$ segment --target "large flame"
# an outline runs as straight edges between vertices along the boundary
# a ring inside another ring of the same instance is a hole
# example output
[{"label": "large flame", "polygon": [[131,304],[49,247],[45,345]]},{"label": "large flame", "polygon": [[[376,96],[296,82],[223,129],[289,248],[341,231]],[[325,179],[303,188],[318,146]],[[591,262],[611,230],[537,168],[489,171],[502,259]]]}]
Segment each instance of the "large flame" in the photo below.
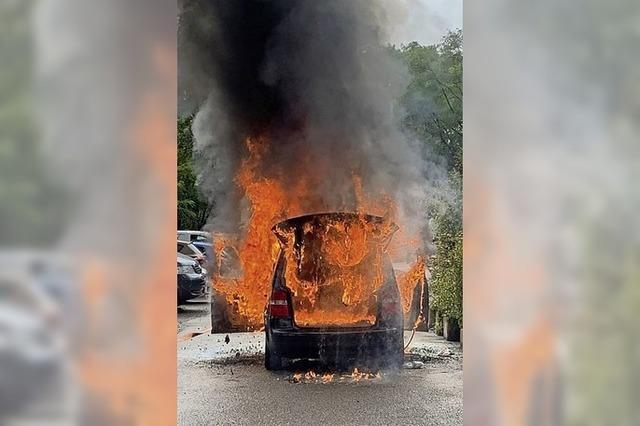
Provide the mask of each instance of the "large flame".
[{"label": "large flame", "polygon": [[386,241],[392,232],[391,223],[372,223],[370,216],[360,214],[354,215],[328,214],[330,215],[317,215],[301,224],[296,232],[276,226],[276,232],[281,242],[285,260],[285,281],[293,296],[295,320],[298,326],[320,327],[321,326],[370,325],[375,322],[376,314],[375,292],[385,281],[383,266],[383,258]]},{"label": "large flame", "polygon": [[405,272],[397,272],[398,286],[400,291],[404,314],[408,313],[411,308],[412,298],[416,285],[425,279],[426,266],[424,258],[425,257],[419,256],[414,264]]},{"label": "large flame", "polygon": [[[295,322],[301,326],[372,324],[375,320],[375,292],[384,281],[383,254],[388,252],[392,257],[406,254],[410,250],[416,251],[419,240],[417,235],[409,236],[402,232],[402,224],[399,238],[389,245],[392,224],[396,219],[396,204],[389,194],[367,194],[363,188],[361,177],[353,172],[351,200],[340,207],[328,202],[319,192],[317,183],[320,179],[309,159],[300,158],[300,170],[270,171],[269,176],[264,175],[264,162],[269,156],[269,140],[265,137],[246,139],[246,154],[235,176],[235,181],[247,203],[250,216],[239,236],[214,234],[214,246],[217,262],[212,282],[216,290],[224,295],[230,307],[230,320],[237,328],[260,329],[263,325],[263,313],[271,288],[273,272],[282,249],[286,259],[286,285],[294,294]],[[272,229],[275,224],[289,218],[329,210],[339,210],[356,212],[363,220],[347,223],[341,220],[329,220],[317,229],[306,223],[298,248],[293,247],[296,238],[281,229],[277,239]],[[420,261],[420,267],[405,276],[400,286],[405,313],[420,272],[424,273],[424,262]],[[377,225],[377,230],[365,218],[365,212],[383,217],[387,226]],[[310,259],[322,259],[322,268],[304,263]]]}]

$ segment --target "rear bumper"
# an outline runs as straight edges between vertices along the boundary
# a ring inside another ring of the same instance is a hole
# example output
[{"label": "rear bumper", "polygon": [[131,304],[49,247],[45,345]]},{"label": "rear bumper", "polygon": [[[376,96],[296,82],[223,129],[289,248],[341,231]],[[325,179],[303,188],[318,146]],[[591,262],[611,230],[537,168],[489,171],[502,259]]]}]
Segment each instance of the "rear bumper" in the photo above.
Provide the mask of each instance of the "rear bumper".
[{"label": "rear bumper", "polygon": [[401,328],[393,328],[391,329],[372,329],[364,331],[327,331],[287,330],[267,329],[267,338],[271,350],[274,355],[291,359],[316,359],[328,361],[358,360],[371,359],[393,355],[402,355],[403,349],[403,332]]}]

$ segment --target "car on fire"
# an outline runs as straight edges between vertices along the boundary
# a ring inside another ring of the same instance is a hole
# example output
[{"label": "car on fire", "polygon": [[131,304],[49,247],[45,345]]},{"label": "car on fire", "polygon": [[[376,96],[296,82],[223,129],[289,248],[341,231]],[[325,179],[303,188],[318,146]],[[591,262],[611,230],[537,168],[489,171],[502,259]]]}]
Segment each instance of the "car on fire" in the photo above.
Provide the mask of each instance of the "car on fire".
[{"label": "car on fire", "polygon": [[265,366],[267,370],[278,370],[284,367],[286,361],[301,360],[316,360],[322,363],[337,364],[360,362],[383,367],[399,367],[403,361],[403,314],[399,291],[392,265],[385,248],[397,227],[380,217],[355,213],[321,213],[292,218],[279,223],[273,227],[281,248],[272,277],[267,305],[264,316],[265,334]]}]

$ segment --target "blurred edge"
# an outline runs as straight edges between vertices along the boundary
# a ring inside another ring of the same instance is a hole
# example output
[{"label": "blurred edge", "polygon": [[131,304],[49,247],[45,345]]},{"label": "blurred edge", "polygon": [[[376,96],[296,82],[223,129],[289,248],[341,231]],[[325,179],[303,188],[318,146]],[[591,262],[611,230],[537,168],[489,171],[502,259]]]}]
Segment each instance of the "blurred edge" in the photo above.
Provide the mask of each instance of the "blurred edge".
[{"label": "blurred edge", "polygon": [[0,1],[1,65],[0,77],[0,295],[0,424],[175,424],[175,336],[174,247],[175,211],[176,23],[177,7],[174,1],[142,1],[4,0]]},{"label": "blurred edge", "polygon": [[598,1],[525,1],[486,0],[465,2],[465,98],[464,263],[465,425],[500,425],[625,425],[638,424],[640,409],[637,405],[639,376],[638,351],[640,285],[638,220],[640,147],[638,143],[638,28],[640,4],[629,0]]},{"label": "blurred edge", "polygon": [[[629,0],[570,2],[512,2],[488,0],[465,3],[465,421],[469,424],[636,424],[638,417],[638,227],[635,213],[638,205],[637,72],[638,4]],[[57,416],[62,424],[173,424],[175,416],[175,327],[173,281],[173,230],[175,226],[175,202],[176,4],[167,1],[107,2],[4,0],[0,5],[3,65],[1,74],[0,225],[3,302],[13,297],[25,304],[5,303],[0,309],[0,320],[14,325],[24,345],[3,352],[0,366],[5,373],[0,384],[0,417],[16,421]],[[37,404],[14,403],[19,391],[32,394],[38,384]],[[47,396],[64,400],[48,403]]]}]

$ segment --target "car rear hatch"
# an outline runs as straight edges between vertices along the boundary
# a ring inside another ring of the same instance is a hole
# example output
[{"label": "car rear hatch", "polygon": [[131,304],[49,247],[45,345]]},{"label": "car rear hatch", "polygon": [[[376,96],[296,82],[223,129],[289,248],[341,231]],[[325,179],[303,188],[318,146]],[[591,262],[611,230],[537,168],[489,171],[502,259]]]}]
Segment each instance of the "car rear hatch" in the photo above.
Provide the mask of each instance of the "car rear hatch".
[{"label": "car rear hatch", "polygon": [[354,213],[323,213],[293,218],[277,224],[273,229],[280,243],[285,263],[278,277],[291,294],[294,321],[297,326],[308,331],[333,329],[367,330],[378,322],[380,302],[379,293],[386,288],[397,289],[393,272],[386,250],[390,238],[397,229],[396,225],[380,217]]}]

